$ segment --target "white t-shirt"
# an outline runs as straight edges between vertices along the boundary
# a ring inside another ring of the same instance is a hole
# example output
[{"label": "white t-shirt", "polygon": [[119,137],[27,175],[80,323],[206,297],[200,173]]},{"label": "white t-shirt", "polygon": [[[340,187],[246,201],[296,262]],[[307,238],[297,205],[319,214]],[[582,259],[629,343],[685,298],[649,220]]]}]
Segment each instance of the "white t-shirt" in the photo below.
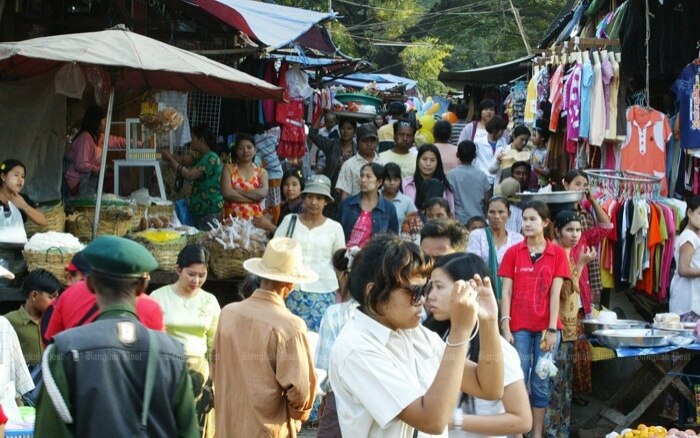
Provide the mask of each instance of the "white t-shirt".
[{"label": "white t-shirt", "polygon": [[[504,388],[520,380],[524,380],[524,375],[522,370],[519,356],[517,350],[502,337],[500,338],[504,364]],[[502,414],[506,412],[502,400],[489,401],[476,398],[473,398],[473,404],[474,414],[480,416],[486,416]],[[449,432],[450,438],[505,438],[505,436],[487,436],[460,430]],[[464,402],[469,404],[469,401]]]},{"label": "white t-shirt", "polygon": [[[486,233],[484,229],[476,229],[470,233],[466,252],[475,254],[481,257],[488,267],[490,250]],[[506,243],[499,248],[496,248],[496,253],[499,266],[505,253],[509,248],[525,239],[521,234],[506,229],[507,233],[507,238]]]},{"label": "white t-shirt", "polygon": [[[671,281],[670,290],[669,311],[681,315],[692,311],[700,315],[700,279],[680,277],[677,269]],[[677,239],[674,251],[674,256],[677,264],[681,262],[679,254],[681,246],[686,243],[690,243],[694,249],[694,252],[690,262],[691,268],[700,268],[700,237],[694,232],[686,228]]]},{"label": "white t-shirt", "polygon": [[[300,243],[302,250],[302,257],[304,265],[318,274],[319,278],[316,282],[304,284],[299,288],[304,292],[325,293],[336,291],[339,287],[336,274],[332,264],[332,257],[335,251],[345,247],[345,236],[341,225],[337,222],[327,218],[323,224],[310,230],[302,222],[298,216],[291,238]],[[275,237],[285,237],[289,227],[291,218],[296,215],[286,215],[275,233]]]},{"label": "white t-shirt", "polygon": [[[445,344],[437,334],[420,325],[410,330],[392,330],[357,310],[352,319],[344,326],[333,347],[329,376],[336,400],[339,424],[343,436],[357,438],[412,438],[415,429],[399,419],[398,415],[411,403],[425,394],[435,378],[444,353]],[[417,437],[426,438],[433,436],[419,432]],[[447,438],[447,427],[442,434],[436,436]]]}]

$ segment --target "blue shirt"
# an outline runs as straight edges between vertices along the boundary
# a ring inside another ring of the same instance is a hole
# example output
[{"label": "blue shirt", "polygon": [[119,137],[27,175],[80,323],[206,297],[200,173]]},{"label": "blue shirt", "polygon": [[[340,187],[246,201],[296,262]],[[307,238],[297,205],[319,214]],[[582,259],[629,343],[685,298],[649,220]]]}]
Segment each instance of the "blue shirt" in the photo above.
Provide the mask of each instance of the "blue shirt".
[{"label": "blue shirt", "polygon": [[[394,205],[383,198],[380,193],[377,204],[371,213],[372,219],[372,234],[373,236],[382,232],[390,232],[398,234],[399,227],[396,210]],[[359,217],[362,211],[360,204],[361,193],[349,197],[344,200],[341,205],[340,216],[340,222],[343,228],[346,240],[348,241],[353,228]]]},{"label": "blue shirt", "polygon": [[684,68],[672,87],[672,91],[676,94],[679,104],[680,109],[679,113],[681,133],[681,147],[687,149],[693,149],[700,148],[700,101],[700,75],[700,65],[693,62],[689,64]]},{"label": "blue shirt", "polygon": [[279,130],[276,135],[273,130],[271,130],[261,134],[254,135],[256,151],[256,156],[259,160],[260,166],[265,168],[268,173],[270,179],[281,179],[283,175],[282,167],[278,155],[276,151],[276,147],[279,141]]},{"label": "blue shirt", "polygon": [[417,211],[417,209],[410,197],[400,192],[398,192],[395,197],[392,201],[397,213],[397,219],[399,226],[403,223],[405,217],[408,213]]},{"label": "blue shirt", "polygon": [[588,62],[583,64],[581,80],[581,112],[579,128],[579,137],[584,138],[588,138],[590,127],[590,112],[589,108],[590,104],[590,100],[593,82],[593,69],[591,63]]}]

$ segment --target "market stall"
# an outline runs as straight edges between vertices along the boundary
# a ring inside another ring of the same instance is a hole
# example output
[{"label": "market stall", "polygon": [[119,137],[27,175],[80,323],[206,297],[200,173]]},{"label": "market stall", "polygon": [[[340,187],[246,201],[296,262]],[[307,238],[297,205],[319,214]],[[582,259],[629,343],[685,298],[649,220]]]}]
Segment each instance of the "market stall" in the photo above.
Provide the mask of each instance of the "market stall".
[{"label": "market stall", "polygon": [[[116,90],[139,90],[155,88],[183,91],[198,91],[219,96],[254,99],[264,98],[278,101],[282,99],[283,89],[206,58],[122,29],[113,29],[101,32],[55,36],[13,43],[0,43],[0,71],[5,79],[14,79],[13,84],[37,80],[53,89],[56,72],[70,70],[73,78],[81,79],[85,87],[85,76],[101,78],[98,85],[93,85],[97,95],[109,96],[104,151],[107,147]],[[107,154],[103,153],[97,197],[90,205],[76,205],[77,216],[68,218],[66,222],[55,224],[55,231],[62,231],[65,226],[85,240],[95,237],[98,232],[121,235],[138,230],[145,209],[133,201],[124,201],[114,197],[105,206],[102,196]],[[150,154],[154,165],[158,166],[154,148],[127,151],[127,158],[144,159],[143,154]],[[7,136],[0,144],[8,149],[14,138]],[[60,187],[60,159],[56,159],[59,164],[54,184]],[[151,205],[150,197],[147,204],[152,216],[158,205]],[[38,150],[31,161],[46,154],[43,150]],[[174,207],[170,204],[165,217],[170,218]],[[64,98],[56,104],[57,108],[66,104]],[[137,137],[138,143],[147,143],[148,139]],[[162,253],[164,249],[154,247],[154,251]],[[20,157],[28,161],[30,157]]]}]

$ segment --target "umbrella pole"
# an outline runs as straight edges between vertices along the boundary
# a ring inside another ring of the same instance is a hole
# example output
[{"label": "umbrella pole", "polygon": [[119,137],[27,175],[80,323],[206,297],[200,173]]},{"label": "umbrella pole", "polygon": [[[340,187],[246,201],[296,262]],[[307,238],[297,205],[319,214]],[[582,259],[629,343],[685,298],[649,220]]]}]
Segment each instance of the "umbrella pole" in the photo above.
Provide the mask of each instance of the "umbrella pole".
[{"label": "umbrella pole", "polygon": [[115,89],[114,83],[110,92],[106,120],[106,124],[103,141],[103,145],[100,170],[98,184],[94,219],[93,224],[92,239],[94,240],[97,236],[97,231],[99,223],[100,212],[104,182],[104,178],[106,170],[106,165],[110,134],[110,129],[112,120]]}]

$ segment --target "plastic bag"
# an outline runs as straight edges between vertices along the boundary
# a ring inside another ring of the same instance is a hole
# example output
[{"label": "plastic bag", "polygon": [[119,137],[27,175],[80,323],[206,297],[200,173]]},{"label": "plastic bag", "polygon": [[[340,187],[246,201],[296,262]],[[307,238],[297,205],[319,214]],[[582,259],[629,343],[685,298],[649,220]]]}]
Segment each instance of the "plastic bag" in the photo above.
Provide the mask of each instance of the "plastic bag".
[{"label": "plastic bag", "polygon": [[8,202],[9,212],[3,209],[0,215],[0,242],[9,243],[26,244],[28,240],[24,226],[24,222],[19,210],[12,202]]},{"label": "plastic bag", "polygon": [[550,351],[541,356],[538,361],[536,365],[535,371],[538,377],[542,379],[549,377],[553,377],[557,375],[558,370],[554,363],[553,353]]}]

